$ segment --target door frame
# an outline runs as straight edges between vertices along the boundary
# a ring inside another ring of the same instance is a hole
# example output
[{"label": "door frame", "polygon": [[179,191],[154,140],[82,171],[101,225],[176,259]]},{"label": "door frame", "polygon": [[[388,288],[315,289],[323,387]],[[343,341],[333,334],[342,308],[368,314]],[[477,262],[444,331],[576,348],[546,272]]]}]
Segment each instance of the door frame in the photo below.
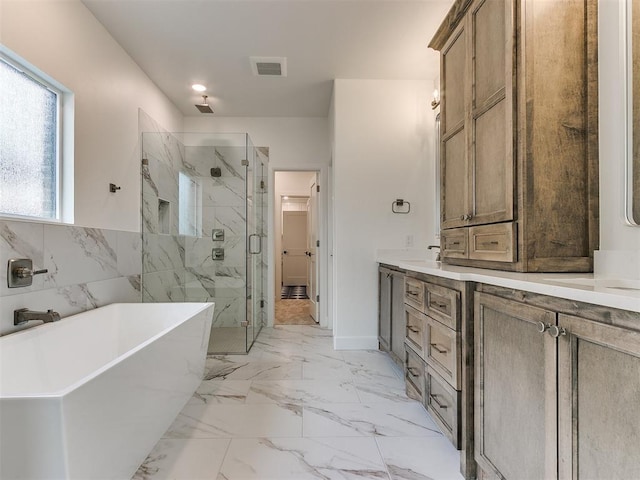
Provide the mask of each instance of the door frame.
[{"label": "door frame", "polygon": [[[275,248],[275,215],[280,215],[281,210],[280,195],[288,195],[284,192],[275,192],[275,172],[316,172],[320,189],[317,224],[320,243],[319,252],[320,257],[318,290],[320,297],[320,313],[319,326],[325,328],[333,328],[332,314],[328,310],[330,290],[330,280],[328,276],[329,239],[328,204],[330,194],[329,175],[329,166],[319,164],[311,164],[304,167],[274,167],[269,163],[269,183],[270,187],[268,213],[268,270],[269,268],[267,299],[268,326],[273,326],[275,315],[275,304],[276,294],[280,294],[280,287],[276,283],[276,274],[275,263],[277,259]],[[292,196],[297,195],[291,191]]]}]

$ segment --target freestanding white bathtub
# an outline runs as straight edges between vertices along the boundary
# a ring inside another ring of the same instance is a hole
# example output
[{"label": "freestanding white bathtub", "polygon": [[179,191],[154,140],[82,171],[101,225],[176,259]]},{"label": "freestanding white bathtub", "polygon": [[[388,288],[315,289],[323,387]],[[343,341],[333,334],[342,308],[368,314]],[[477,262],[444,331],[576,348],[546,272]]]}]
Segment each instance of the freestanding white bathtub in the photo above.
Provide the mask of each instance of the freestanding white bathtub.
[{"label": "freestanding white bathtub", "polygon": [[130,478],[188,400],[202,380],[213,312],[214,303],[167,303],[161,304],[113,304],[0,338],[0,479],[126,479]]}]

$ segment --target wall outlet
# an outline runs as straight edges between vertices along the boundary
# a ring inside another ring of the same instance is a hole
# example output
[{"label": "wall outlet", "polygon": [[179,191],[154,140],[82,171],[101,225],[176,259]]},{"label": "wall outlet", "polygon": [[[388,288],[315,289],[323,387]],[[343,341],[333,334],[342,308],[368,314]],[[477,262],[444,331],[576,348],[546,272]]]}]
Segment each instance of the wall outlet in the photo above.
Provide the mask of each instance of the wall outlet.
[{"label": "wall outlet", "polygon": [[405,247],[413,247],[414,245],[414,236],[412,235],[407,235],[405,241]]}]

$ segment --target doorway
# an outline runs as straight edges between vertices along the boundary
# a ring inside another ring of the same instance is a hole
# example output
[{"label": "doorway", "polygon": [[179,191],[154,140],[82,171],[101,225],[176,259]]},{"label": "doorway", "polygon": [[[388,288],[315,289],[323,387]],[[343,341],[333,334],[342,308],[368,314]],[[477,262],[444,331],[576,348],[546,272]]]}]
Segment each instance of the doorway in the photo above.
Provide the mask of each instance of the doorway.
[{"label": "doorway", "polygon": [[274,325],[315,325],[319,322],[318,285],[318,217],[318,172],[284,171],[275,173],[275,200],[274,223],[276,280]]}]

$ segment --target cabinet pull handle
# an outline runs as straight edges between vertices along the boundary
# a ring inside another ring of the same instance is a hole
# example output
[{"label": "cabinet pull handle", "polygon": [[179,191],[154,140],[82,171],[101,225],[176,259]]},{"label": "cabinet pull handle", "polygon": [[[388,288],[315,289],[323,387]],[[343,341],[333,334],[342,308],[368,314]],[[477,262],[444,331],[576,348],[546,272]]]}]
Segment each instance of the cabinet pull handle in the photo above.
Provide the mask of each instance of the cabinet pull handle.
[{"label": "cabinet pull handle", "polygon": [[445,347],[436,343],[430,343],[431,347],[441,354],[447,354],[449,350]]},{"label": "cabinet pull handle", "polygon": [[480,246],[485,247],[487,247],[499,245],[499,242],[497,241],[492,241],[490,242],[486,242],[480,243]]},{"label": "cabinet pull handle", "polygon": [[[419,371],[414,367],[407,367],[407,371],[409,372],[411,376],[415,377],[419,377]],[[413,373],[416,371],[418,371],[418,373]]]},{"label": "cabinet pull handle", "polygon": [[451,242],[450,246],[451,245],[452,245],[456,246],[461,244],[461,242],[459,241],[455,241],[457,242]]},{"label": "cabinet pull handle", "polygon": [[540,321],[538,322],[537,323],[537,330],[539,333],[543,333],[550,328],[550,324],[546,324]]},{"label": "cabinet pull handle", "polygon": [[408,324],[407,329],[414,333],[419,333],[420,331],[419,329],[409,325]]},{"label": "cabinet pull handle", "polygon": [[558,327],[554,325],[550,326],[548,330],[550,335],[554,338],[558,338],[559,336],[563,336],[567,335],[566,329],[562,327]]},{"label": "cabinet pull handle", "polygon": [[446,303],[440,303],[436,301],[432,301],[430,304],[430,306],[435,306],[439,308],[444,309],[448,306],[447,305]]},{"label": "cabinet pull handle", "polygon": [[420,293],[416,292],[410,290],[407,290],[407,293],[408,295],[416,297],[420,295],[418,294]]},{"label": "cabinet pull handle", "polygon": [[431,394],[430,397],[433,402],[434,403],[441,409],[446,409],[449,407],[445,404],[441,403],[440,402],[437,398],[437,395],[433,394]]}]

